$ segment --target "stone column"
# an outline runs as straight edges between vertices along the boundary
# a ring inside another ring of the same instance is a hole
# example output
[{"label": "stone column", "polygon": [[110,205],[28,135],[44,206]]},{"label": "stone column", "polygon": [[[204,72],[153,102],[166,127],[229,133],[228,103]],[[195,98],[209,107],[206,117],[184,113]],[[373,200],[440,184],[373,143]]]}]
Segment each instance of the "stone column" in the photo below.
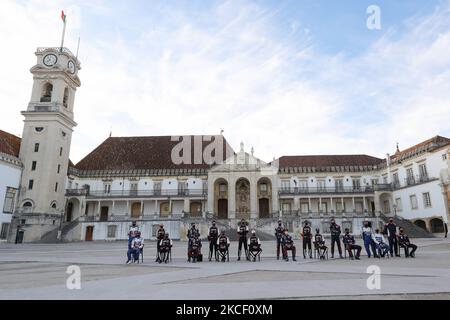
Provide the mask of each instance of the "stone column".
[{"label": "stone column", "polygon": [[228,214],[229,219],[235,219],[236,217],[236,202],[235,185],[236,183],[235,178],[230,178],[228,182],[228,210],[229,216]]},{"label": "stone column", "polygon": [[112,203],[111,217],[113,217],[115,212],[115,200],[113,200]]},{"label": "stone column", "polygon": [[183,211],[186,213],[189,213],[190,211],[190,202],[189,198],[185,198],[184,201]]},{"label": "stone column", "polygon": [[257,187],[257,183],[256,179],[252,178],[249,180],[250,184],[250,218],[253,219],[257,219],[259,216],[258,204]]}]

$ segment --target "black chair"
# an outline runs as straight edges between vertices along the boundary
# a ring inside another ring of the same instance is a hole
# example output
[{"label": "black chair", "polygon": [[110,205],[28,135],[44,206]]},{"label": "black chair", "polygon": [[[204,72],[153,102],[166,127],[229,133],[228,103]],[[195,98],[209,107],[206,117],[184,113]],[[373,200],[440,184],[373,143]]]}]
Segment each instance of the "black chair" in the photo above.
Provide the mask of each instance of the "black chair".
[{"label": "black chair", "polygon": [[[319,243],[313,242],[314,248],[314,259],[319,259],[328,260],[328,249],[325,245],[324,249],[325,247],[324,251],[322,246],[322,248],[317,244]],[[322,254],[321,251],[321,250],[323,250]]]},{"label": "black chair", "polygon": [[[348,244],[344,244],[344,257],[346,260],[347,256],[348,248]],[[353,257],[356,257],[357,249],[353,248],[352,249]]]},{"label": "black chair", "polygon": [[171,247],[167,250],[161,250],[161,247],[160,250],[158,253],[159,257],[159,263],[165,262],[163,263],[172,262],[171,253]]},{"label": "black chair", "polygon": [[254,261],[256,261],[257,258],[259,262],[261,259],[260,255],[261,257],[262,250],[259,246],[258,249],[259,250],[251,250],[253,249],[249,248],[249,254],[248,258]]},{"label": "black chair", "polygon": [[225,259],[228,263],[229,261],[229,245],[227,245],[226,249],[218,247],[218,250],[216,252],[216,260],[219,261],[225,262]]},{"label": "black chair", "polygon": [[[144,244],[142,248],[140,248],[139,253],[139,257],[137,262],[139,263],[141,263],[139,262],[144,263]],[[132,261],[134,264],[135,260],[134,255],[132,255]]]}]

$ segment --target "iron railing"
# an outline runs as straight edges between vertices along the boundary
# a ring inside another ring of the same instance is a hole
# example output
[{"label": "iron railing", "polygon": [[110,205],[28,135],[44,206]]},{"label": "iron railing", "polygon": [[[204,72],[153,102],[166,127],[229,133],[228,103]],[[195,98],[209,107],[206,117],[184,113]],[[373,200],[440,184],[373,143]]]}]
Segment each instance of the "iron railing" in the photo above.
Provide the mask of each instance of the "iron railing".
[{"label": "iron railing", "polygon": [[135,198],[158,197],[206,197],[208,193],[207,194],[207,190],[198,189],[188,190],[130,190],[121,190],[99,191],[93,191],[86,189],[70,189],[66,190],[66,196],[85,196],[88,198]]}]

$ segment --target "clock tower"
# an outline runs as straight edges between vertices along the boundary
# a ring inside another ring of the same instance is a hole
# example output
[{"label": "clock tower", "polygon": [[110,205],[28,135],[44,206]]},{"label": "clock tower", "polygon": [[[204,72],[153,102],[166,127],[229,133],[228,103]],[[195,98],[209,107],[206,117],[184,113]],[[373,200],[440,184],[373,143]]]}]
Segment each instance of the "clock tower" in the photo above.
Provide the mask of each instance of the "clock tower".
[{"label": "clock tower", "polygon": [[38,48],[36,52],[37,64],[30,70],[33,75],[33,85],[31,99],[26,111],[21,111],[24,118],[24,126],[19,156],[23,165],[23,169],[16,212],[14,213],[10,237],[10,241],[23,240],[23,242],[49,241],[56,240],[65,209],[65,189],[69,160],[69,154],[73,129],[77,125],[74,121],[74,102],[76,90],[81,84],[77,74],[80,69],[80,61],[66,48]]}]

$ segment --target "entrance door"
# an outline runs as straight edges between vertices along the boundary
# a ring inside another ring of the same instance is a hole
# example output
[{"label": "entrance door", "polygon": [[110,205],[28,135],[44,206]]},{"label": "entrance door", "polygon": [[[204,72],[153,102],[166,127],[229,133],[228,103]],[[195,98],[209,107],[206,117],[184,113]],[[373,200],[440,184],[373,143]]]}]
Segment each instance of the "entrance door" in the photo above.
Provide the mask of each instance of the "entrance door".
[{"label": "entrance door", "polygon": [[108,214],[109,208],[107,207],[101,207],[101,210],[100,221],[104,222],[108,221]]},{"label": "entrance door", "polygon": [[73,204],[74,203],[70,202],[67,207],[66,222],[71,222],[72,220]]},{"label": "entrance door", "polygon": [[269,199],[265,198],[261,198],[260,200],[259,198],[259,217],[262,218],[269,218]]},{"label": "entrance door", "polygon": [[218,202],[218,219],[228,219],[228,200],[226,199],[219,199]]},{"label": "entrance door", "polygon": [[85,241],[92,241],[93,239],[93,234],[94,226],[87,226],[86,229]]},{"label": "entrance door", "polygon": [[139,218],[141,214],[141,203],[133,203],[132,208],[131,217],[134,218]]},{"label": "entrance door", "polygon": [[22,244],[23,242],[24,235],[24,231],[23,230],[19,230],[17,233],[16,244]]}]

